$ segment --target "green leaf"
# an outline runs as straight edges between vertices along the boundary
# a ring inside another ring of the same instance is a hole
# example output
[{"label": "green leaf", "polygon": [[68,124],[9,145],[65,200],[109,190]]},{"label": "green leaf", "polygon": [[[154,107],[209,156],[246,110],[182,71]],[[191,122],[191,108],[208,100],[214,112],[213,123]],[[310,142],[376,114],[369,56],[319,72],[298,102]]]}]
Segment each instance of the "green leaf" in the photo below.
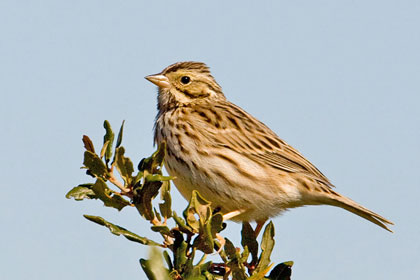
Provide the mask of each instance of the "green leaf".
[{"label": "green leaf", "polygon": [[232,242],[227,238],[225,238],[225,243],[224,250],[226,254],[229,259],[234,259],[236,256],[236,249]]},{"label": "green leaf", "polygon": [[249,280],[257,280],[266,279],[265,275],[266,275],[273,265],[274,264],[272,264],[268,266],[263,270],[257,271],[259,272],[254,271],[251,277],[247,278]]},{"label": "green leaf", "polygon": [[131,204],[126,200],[119,194],[110,190],[104,181],[110,176],[107,168],[103,161],[96,154],[91,152],[87,150],[84,154],[84,161],[83,163],[90,173],[95,176],[97,180],[95,184],[85,185],[80,185],[69,192],[65,197],[74,197],[77,201],[87,197],[90,198],[95,198],[99,199],[103,201],[105,206],[112,207],[120,210],[126,206]]},{"label": "green leaf", "polygon": [[239,280],[244,280],[248,279],[248,277],[245,271],[245,269],[243,265],[238,263],[237,265],[235,262],[235,265],[231,267],[232,271],[232,279]]},{"label": "green leaf", "polygon": [[206,280],[206,276],[202,274],[204,273],[203,268],[208,268],[207,266],[203,265],[194,266],[193,263],[195,252],[195,250],[193,250],[191,254],[191,256],[189,256],[187,263],[185,267],[185,271],[182,276],[185,277],[182,279],[189,280]]},{"label": "green leaf", "polygon": [[116,148],[120,147],[121,143],[122,143],[123,131],[125,121],[124,119],[121,126],[117,137]]},{"label": "green leaf", "polygon": [[292,267],[294,264],[294,262],[292,261],[286,261],[288,262],[284,262],[281,264]]},{"label": "green leaf", "polygon": [[140,236],[127,230],[124,228],[117,225],[113,224],[98,216],[84,215],[83,215],[85,218],[93,222],[106,227],[115,235],[120,236],[118,235],[122,235],[129,240],[135,242],[145,245],[156,246],[160,246],[160,244],[156,242],[144,237],[140,237]]},{"label": "green leaf", "polygon": [[225,240],[226,242],[224,247],[224,251],[229,259],[228,266],[232,272],[232,279],[244,280],[247,279],[247,274],[246,276],[245,268],[241,260],[241,256],[239,251],[235,248],[233,244],[230,240],[226,238]]},{"label": "green leaf", "polygon": [[248,279],[248,275],[247,277],[245,270],[241,268],[237,268],[235,267],[232,271],[232,275],[233,279],[238,280],[244,280]]},{"label": "green leaf", "polygon": [[202,275],[202,273],[201,268],[196,266],[197,267],[193,267],[190,273],[186,274],[184,277],[185,280],[206,280],[206,276]]},{"label": "green leaf", "polygon": [[207,254],[211,254],[213,252],[214,248],[214,242],[213,238],[211,234],[211,224],[212,223],[208,222],[206,224],[202,225],[200,225],[199,232],[199,233],[193,242],[193,247],[194,247],[203,252]]},{"label": "green leaf", "polygon": [[216,213],[216,214],[202,224],[200,219],[199,234],[194,240],[193,246],[207,254],[211,254],[213,251],[215,246],[214,239],[216,238],[216,234],[223,229],[223,217],[220,213]]},{"label": "green leaf", "polygon": [[132,185],[134,186],[140,184],[141,179],[143,178],[144,174],[142,171],[139,171],[132,181]]},{"label": "green leaf", "polygon": [[168,181],[164,181],[160,189],[161,198],[164,202],[163,203],[159,203],[159,206],[160,212],[165,219],[172,217],[171,203],[170,186],[170,182]]},{"label": "green leaf", "polygon": [[193,233],[193,229],[187,225],[185,221],[180,217],[177,215],[175,211],[173,211],[173,218],[178,226],[178,227],[180,231],[191,235]]},{"label": "green leaf", "polygon": [[167,251],[163,251],[163,255],[166,262],[168,266],[169,271],[172,271],[173,269],[173,265],[170,257],[168,252]]},{"label": "green leaf", "polygon": [[153,272],[151,267],[152,265],[150,261],[145,259],[140,259],[139,261],[141,266],[147,277],[147,279],[152,280],[158,280],[158,278],[156,278]]},{"label": "green leaf", "polygon": [[164,181],[163,180],[162,185],[160,189],[160,199],[165,201],[167,195],[169,195],[169,199],[170,197],[170,181]]},{"label": "green leaf", "polygon": [[152,205],[152,201],[157,195],[162,184],[162,182],[147,182],[141,187],[136,187],[133,192],[134,194],[133,198],[133,202],[135,206],[141,215],[148,220],[153,220],[155,216]]},{"label": "green leaf", "polygon": [[211,215],[212,212],[210,207],[211,203],[203,198],[199,193],[198,191],[194,190],[192,194],[191,204],[193,205],[195,211],[199,216],[203,223],[209,219]]},{"label": "green leaf", "polygon": [[173,177],[169,176],[164,176],[160,174],[148,174],[146,177],[146,181],[152,182],[161,181],[169,181],[173,179]]},{"label": "green leaf", "polygon": [[[187,254],[187,260],[182,270],[183,270],[182,276],[183,275],[185,279],[190,279],[196,276],[200,276],[198,275],[200,274],[196,275],[197,271],[194,271],[194,267],[193,262],[195,256],[196,248],[193,247],[191,251],[188,253]],[[188,251],[188,246],[187,248],[187,253]]]},{"label": "green leaf", "polygon": [[216,237],[216,233],[218,233],[223,230],[223,216],[221,213],[217,213],[212,216],[210,221],[211,225],[211,235],[213,238]]},{"label": "green leaf", "polygon": [[148,278],[148,279],[155,280],[170,280],[168,270],[164,267],[161,253],[160,252],[156,247],[151,247],[150,249],[149,256],[149,260],[140,259],[140,264]]},{"label": "green leaf", "polygon": [[181,269],[182,265],[183,267],[187,261],[186,251],[187,251],[188,244],[184,241],[183,241],[178,244],[175,243],[174,245],[178,245],[175,247],[174,256],[174,268],[177,270]]},{"label": "green leaf", "polygon": [[243,252],[242,251],[240,261],[243,263],[247,262],[249,255],[249,251],[247,246],[245,246]]},{"label": "green leaf", "polygon": [[261,246],[262,253],[261,253],[257,267],[254,272],[257,273],[266,269],[269,265],[271,261],[270,258],[275,242],[274,239],[274,226],[272,222],[272,221],[269,222],[265,228],[262,239]]},{"label": "green leaf", "polygon": [[139,162],[138,166],[138,170],[142,173],[147,173],[145,174],[152,172],[147,170],[150,170],[152,165],[153,161],[152,157],[148,157],[150,158],[144,158]]},{"label": "green leaf", "polygon": [[95,183],[91,188],[95,195],[96,196],[93,198],[97,198],[104,202],[104,205],[108,207],[112,207],[118,209],[119,211],[123,208],[128,205],[130,205],[131,204],[120,195],[116,193],[109,189],[105,182],[102,179],[98,178]]},{"label": "green leaf", "polygon": [[103,145],[103,146],[100,153],[100,158],[102,159],[104,156],[108,146],[110,143],[110,142],[108,139]]},{"label": "green leaf", "polygon": [[146,158],[142,159],[138,166],[139,171],[145,171],[146,175],[147,173],[154,174],[161,174],[161,168],[163,164],[164,158],[166,151],[166,144],[167,143],[163,142],[158,146],[158,149],[148,158]]},{"label": "green leaf", "polygon": [[162,220],[160,214],[156,209],[154,206],[153,211],[154,209],[154,214],[158,221],[160,222]]},{"label": "green leaf", "polygon": [[[186,220],[188,225],[196,231],[199,231],[200,225],[204,225],[211,216],[211,212],[210,203],[206,200],[195,190],[193,190],[189,205],[184,211],[183,214]],[[199,218],[199,222],[196,218],[194,214],[198,214]]]},{"label": "green leaf", "polygon": [[121,177],[124,181],[126,187],[130,185],[133,179],[132,174],[134,171],[133,163],[132,162],[129,158],[124,156],[125,152],[125,151],[124,147],[117,147],[115,153],[115,161],[117,169],[121,176]]},{"label": "green leaf", "polygon": [[109,178],[109,174],[106,166],[102,160],[96,154],[89,151],[85,151],[84,154],[84,159],[83,163],[84,165],[90,172],[92,174],[96,177],[105,179]]},{"label": "green leaf", "polygon": [[83,135],[82,140],[84,144],[85,149],[90,152],[95,153],[94,145],[93,144],[91,140],[87,135]]},{"label": "green leaf", "polygon": [[208,262],[207,262],[198,266],[200,268],[201,274],[205,277],[202,279],[211,280],[215,280],[217,279],[214,275],[209,272],[210,269],[214,262],[210,261]]},{"label": "green leaf", "polygon": [[110,123],[106,120],[105,120],[103,125],[105,129],[106,132],[103,139],[104,144],[108,141],[109,141],[109,145],[108,143],[105,153],[105,161],[107,164],[110,160],[112,156],[112,147],[114,139],[114,134],[111,127]]},{"label": "green leaf", "polygon": [[82,184],[76,187],[75,187],[66,194],[66,198],[70,199],[70,198],[74,197],[73,198],[78,201],[82,200],[86,198],[90,199],[95,197],[95,194],[91,187],[94,184]]},{"label": "green leaf", "polygon": [[152,155],[153,161],[152,168],[151,166],[152,173],[159,173],[160,169],[161,168],[163,164],[166,151],[166,142],[162,142],[158,147],[158,148],[154,154]]},{"label": "green leaf", "polygon": [[[206,200],[195,190],[194,190],[191,197],[190,202],[188,206],[185,210],[183,214],[189,226],[194,229],[194,233],[198,231],[198,236],[194,239],[193,243],[193,247],[197,248],[207,254],[213,253],[214,247],[214,240],[216,233],[222,229],[223,218],[220,214],[216,214],[212,224],[212,211],[210,207],[210,203]],[[199,218],[197,221],[196,214]]]},{"label": "green leaf", "polygon": [[209,269],[205,270],[204,269],[203,274],[206,278],[204,279],[209,280],[216,280],[217,278],[212,274],[207,270]]},{"label": "green leaf", "polygon": [[151,227],[152,231],[162,233],[160,234],[165,235],[173,237],[173,236],[170,230],[167,226],[153,226]]},{"label": "green leaf", "polygon": [[293,261],[288,261],[290,262],[286,262],[279,264],[273,268],[268,277],[268,279],[275,280],[290,280],[291,278],[292,271],[291,268],[293,265]]},{"label": "green leaf", "polygon": [[251,226],[248,222],[244,222],[242,225],[242,229],[241,234],[242,237],[241,244],[243,247],[247,246],[248,249],[251,254],[252,257],[251,264],[256,264],[258,260],[258,243],[256,239],[255,233]]},{"label": "green leaf", "polygon": [[163,164],[166,151],[166,142],[161,142],[161,143],[158,147],[157,151],[152,155],[154,163],[157,166],[162,166]]}]

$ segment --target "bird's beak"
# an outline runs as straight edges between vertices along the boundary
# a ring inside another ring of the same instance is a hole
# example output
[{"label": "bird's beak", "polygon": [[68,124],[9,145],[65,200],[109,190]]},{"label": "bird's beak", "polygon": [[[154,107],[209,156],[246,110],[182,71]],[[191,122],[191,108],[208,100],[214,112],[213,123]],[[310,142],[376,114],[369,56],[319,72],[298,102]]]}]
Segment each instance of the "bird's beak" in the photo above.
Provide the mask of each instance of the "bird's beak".
[{"label": "bird's beak", "polygon": [[169,88],[170,86],[170,85],[169,81],[167,77],[161,74],[157,74],[153,75],[149,75],[144,78],[161,88]]}]

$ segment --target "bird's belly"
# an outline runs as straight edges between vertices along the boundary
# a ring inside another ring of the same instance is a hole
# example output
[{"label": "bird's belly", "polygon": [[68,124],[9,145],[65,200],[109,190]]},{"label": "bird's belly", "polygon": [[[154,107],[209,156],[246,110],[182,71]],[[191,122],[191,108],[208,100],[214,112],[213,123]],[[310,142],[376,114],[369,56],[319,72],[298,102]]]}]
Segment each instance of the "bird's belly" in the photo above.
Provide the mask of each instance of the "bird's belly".
[{"label": "bird's belly", "polygon": [[[274,182],[263,169],[251,161],[248,162],[244,159],[234,159],[241,162],[241,166],[235,166],[234,161],[229,161],[218,156],[209,154],[205,156],[193,153],[187,158],[182,158],[177,155],[168,155],[165,159],[165,166],[168,172],[171,176],[175,177],[174,182],[177,188],[184,197],[189,200],[193,190],[197,190],[205,199],[211,202],[213,208],[220,207],[222,213],[227,213],[239,210],[242,214],[232,220],[246,221],[263,220],[269,217],[276,216],[286,208],[288,208],[289,198],[284,192],[283,188],[278,186],[278,182]],[[228,152],[225,152],[224,156],[229,156]]]}]

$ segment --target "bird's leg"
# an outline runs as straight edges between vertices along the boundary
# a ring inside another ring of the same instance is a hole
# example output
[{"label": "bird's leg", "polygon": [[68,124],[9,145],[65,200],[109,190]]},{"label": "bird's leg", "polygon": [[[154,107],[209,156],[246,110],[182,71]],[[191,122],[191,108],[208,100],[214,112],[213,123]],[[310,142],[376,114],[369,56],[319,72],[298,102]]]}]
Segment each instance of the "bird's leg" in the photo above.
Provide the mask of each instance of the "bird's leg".
[{"label": "bird's leg", "polygon": [[[237,210],[230,212],[223,215],[223,221],[225,221],[237,216],[245,212],[245,210]],[[220,253],[224,247],[226,242],[224,238],[219,234],[217,232],[216,237],[219,241],[221,246],[217,252],[218,253]]]},{"label": "bird's leg", "polygon": [[245,210],[236,210],[231,212],[230,212],[223,215],[223,221],[229,220],[245,212]]},{"label": "bird's leg", "polygon": [[216,238],[220,243],[220,247],[215,254],[219,254],[223,249],[226,243],[226,242],[225,238],[220,235],[221,234],[216,233]]},{"label": "bird's leg", "polygon": [[260,232],[263,227],[263,226],[267,220],[268,219],[263,219],[265,220],[256,221],[257,223],[257,225],[254,231],[255,235],[255,238],[257,238]]}]

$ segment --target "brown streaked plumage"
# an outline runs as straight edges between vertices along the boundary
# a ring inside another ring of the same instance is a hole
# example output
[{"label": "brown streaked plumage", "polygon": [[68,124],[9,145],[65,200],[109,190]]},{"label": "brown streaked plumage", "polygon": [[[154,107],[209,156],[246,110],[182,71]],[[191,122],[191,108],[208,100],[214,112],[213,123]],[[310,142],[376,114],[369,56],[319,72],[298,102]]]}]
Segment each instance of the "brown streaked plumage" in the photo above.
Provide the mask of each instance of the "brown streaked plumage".
[{"label": "brown streaked plumage", "polygon": [[393,223],[334,191],[332,183],[312,164],[297,151],[281,139],[265,125],[239,107],[226,100],[221,88],[212,76],[209,69],[203,62],[181,62],[168,66],[161,73],[145,77],[159,87],[158,102],[158,113],[155,125],[155,142],[159,144],[165,140],[167,144],[167,155],[165,159],[165,166],[171,176],[176,177],[174,183],[185,198],[189,199],[193,190],[197,190],[212,203],[214,208],[219,207],[225,216],[237,221],[257,221],[259,230],[263,222],[287,209],[307,205],[317,205],[324,204],[340,207],[366,219],[389,231],[387,224]]}]

